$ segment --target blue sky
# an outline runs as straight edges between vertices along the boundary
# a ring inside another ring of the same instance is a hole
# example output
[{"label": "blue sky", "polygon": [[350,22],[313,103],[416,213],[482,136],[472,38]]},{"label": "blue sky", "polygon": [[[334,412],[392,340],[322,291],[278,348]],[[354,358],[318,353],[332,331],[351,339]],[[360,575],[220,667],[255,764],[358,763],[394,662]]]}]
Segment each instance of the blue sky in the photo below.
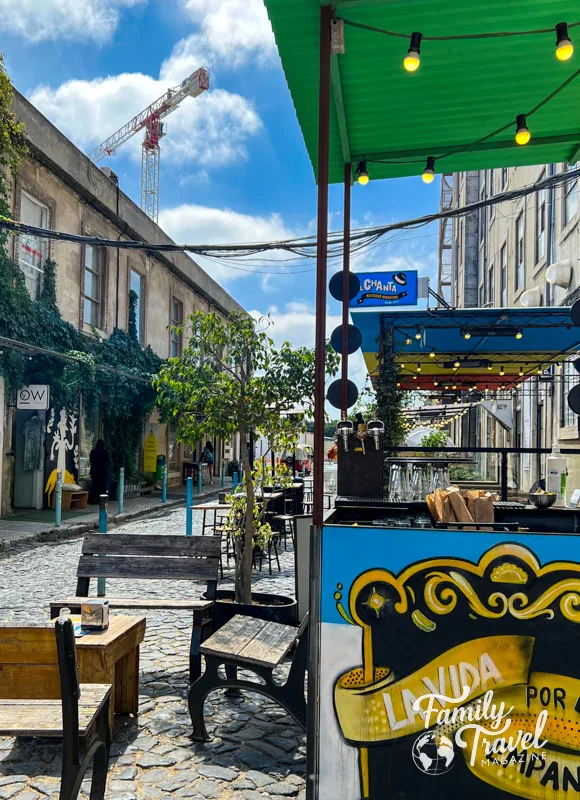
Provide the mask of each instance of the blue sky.
[{"label": "blue sky", "polygon": [[[168,136],[162,141],[160,223],[176,241],[201,242],[259,241],[315,233],[316,187],[262,0],[18,0],[0,0],[0,29],[7,67],[15,86],[84,151],[90,150],[153,100],[202,65],[211,69],[211,89],[201,97],[187,101],[167,119]],[[206,262],[200,262],[247,310],[273,314],[275,340],[289,339],[294,345],[313,344],[314,263],[306,261],[290,266],[247,264],[248,272]],[[353,225],[377,224],[435,211],[439,202],[438,182],[427,187],[417,177],[353,187]],[[354,262],[354,269],[417,268],[421,274],[436,278],[437,228],[432,226],[401,235],[398,240],[363,255]],[[107,162],[120,177],[121,188],[139,202],[140,137],[136,136]],[[330,188],[330,229],[342,228],[342,187]],[[339,321],[340,307],[329,298],[328,334]],[[352,377],[361,385],[365,374],[361,357],[353,359]]]}]

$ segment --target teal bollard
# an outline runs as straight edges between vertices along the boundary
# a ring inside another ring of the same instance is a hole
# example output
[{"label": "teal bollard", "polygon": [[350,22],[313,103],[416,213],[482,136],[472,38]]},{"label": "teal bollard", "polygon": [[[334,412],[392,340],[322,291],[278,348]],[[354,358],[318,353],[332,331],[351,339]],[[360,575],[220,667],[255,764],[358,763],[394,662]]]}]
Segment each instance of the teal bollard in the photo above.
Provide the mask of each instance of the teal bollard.
[{"label": "teal bollard", "polygon": [[62,473],[58,471],[55,489],[55,526],[60,527],[62,523]]},{"label": "teal bollard", "polygon": [[225,463],[222,459],[221,470],[221,487],[222,489],[225,485]]},{"label": "teal bollard", "polygon": [[118,486],[118,513],[120,514],[124,512],[124,488],[125,472],[124,467],[120,467],[119,471]]},{"label": "teal bollard", "polygon": [[233,477],[232,475],[233,483],[233,490],[235,491],[238,485],[238,472],[233,472]]},{"label": "teal bollard", "polygon": [[190,476],[186,478],[186,535],[191,537],[192,533],[192,514],[193,492],[193,478]]},{"label": "teal bollard", "polygon": [[162,485],[162,495],[161,499],[162,503],[167,503],[167,466],[165,465],[163,466]]},{"label": "teal bollard", "polygon": [[[101,534],[107,534],[107,510],[108,494],[103,494],[99,496],[99,517],[98,532]],[[106,593],[106,578],[98,578],[97,585],[97,595],[102,598]]]}]

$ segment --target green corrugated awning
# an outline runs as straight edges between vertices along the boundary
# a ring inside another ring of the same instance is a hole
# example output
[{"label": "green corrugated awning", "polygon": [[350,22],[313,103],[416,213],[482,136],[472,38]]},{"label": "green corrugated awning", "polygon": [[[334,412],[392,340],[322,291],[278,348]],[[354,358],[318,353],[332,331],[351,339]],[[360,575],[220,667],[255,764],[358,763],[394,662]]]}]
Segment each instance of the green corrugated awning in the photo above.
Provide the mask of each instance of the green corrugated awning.
[{"label": "green corrugated awning", "polygon": [[[394,163],[367,163],[371,179],[422,174],[427,155],[437,156],[472,143],[513,119],[514,126],[491,140],[436,162],[437,173],[576,160],[580,141],[580,77],[528,120],[533,140],[523,147],[514,143],[516,115],[528,112],[580,68],[580,26],[569,30],[577,51],[568,62],[559,62],[555,56],[556,31],[535,35],[455,41],[422,41],[420,69],[408,74],[402,65],[409,41],[345,25],[345,54],[332,56],[332,90],[330,140],[330,183],[344,180],[344,164],[365,158],[370,162],[377,158]],[[580,19],[580,5],[570,0],[400,0],[338,0],[333,4],[337,17],[410,35],[415,30],[427,37],[550,28],[563,21],[571,23]],[[320,4],[314,0],[265,0],[296,112],[315,174],[317,169]]]}]

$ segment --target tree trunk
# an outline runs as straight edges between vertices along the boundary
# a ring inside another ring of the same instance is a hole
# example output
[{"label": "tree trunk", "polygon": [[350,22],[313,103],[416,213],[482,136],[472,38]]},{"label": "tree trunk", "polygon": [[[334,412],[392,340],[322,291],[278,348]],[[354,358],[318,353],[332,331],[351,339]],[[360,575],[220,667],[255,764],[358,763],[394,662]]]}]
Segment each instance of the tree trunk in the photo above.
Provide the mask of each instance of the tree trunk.
[{"label": "tree trunk", "polygon": [[246,485],[247,500],[245,526],[245,534],[237,543],[237,553],[235,583],[235,601],[240,603],[251,604],[252,600],[251,584],[252,580],[252,555],[253,549],[254,515],[255,496],[250,462],[246,439],[246,430],[240,425],[241,459]]}]

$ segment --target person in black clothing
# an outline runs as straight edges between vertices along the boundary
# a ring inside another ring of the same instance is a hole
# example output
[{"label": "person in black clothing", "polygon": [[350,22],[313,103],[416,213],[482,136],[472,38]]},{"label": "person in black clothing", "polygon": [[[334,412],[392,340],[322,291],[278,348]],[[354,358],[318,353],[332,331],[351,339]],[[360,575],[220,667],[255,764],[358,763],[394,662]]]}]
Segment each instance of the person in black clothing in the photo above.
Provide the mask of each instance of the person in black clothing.
[{"label": "person in black clothing", "polygon": [[96,443],[95,447],[90,453],[90,464],[91,486],[89,496],[89,503],[94,504],[98,504],[100,494],[108,494],[109,488],[110,467],[111,461],[110,455],[105,448],[104,440],[100,439]]}]

